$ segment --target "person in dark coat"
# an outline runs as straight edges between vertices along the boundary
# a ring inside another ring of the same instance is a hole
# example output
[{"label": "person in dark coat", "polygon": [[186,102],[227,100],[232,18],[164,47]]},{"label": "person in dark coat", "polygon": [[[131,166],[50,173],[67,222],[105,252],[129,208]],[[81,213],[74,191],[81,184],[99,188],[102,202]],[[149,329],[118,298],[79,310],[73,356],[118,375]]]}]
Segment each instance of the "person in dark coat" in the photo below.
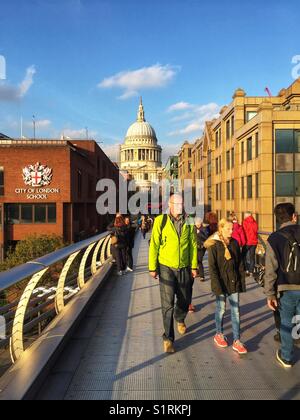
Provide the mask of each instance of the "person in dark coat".
[{"label": "person in dark coat", "polygon": [[126,217],[125,220],[125,224],[127,228],[127,232],[126,236],[127,240],[126,257],[127,265],[127,271],[133,272],[133,251],[135,242],[136,228],[132,223],[130,217]]},{"label": "person in dark coat", "polygon": [[218,218],[217,214],[213,212],[210,212],[206,214],[205,218],[205,222],[209,225],[209,229],[210,235],[212,235],[218,231]]},{"label": "person in dark coat", "polygon": [[224,334],[223,322],[226,309],[226,303],[228,298],[231,306],[231,314],[234,339],[233,350],[242,355],[247,354],[247,349],[240,340],[240,312],[239,303],[240,293],[246,292],[245,273],[243,260],[240,248],[238,242],[232,238],[233,228],[233,223],[228,219],[222,219],[218,225],[218,231],[205,242],[205,246],[208,250],[208,257],[212,291],[216,296],[217,307],[216,308],[216,335],[214,339],[215,344],[223,348],[228,347],[228,342]]},{"label": "person in dark coat", "polygon": [[210,235],[210,231],[208,225],[206,228],[203,224],[203,223],[202,219],[198,218],[195,221],[195,233],[197,238],[198,260],[198,269],[199,273],[200,281],[205,281],[204,269],[203,265],[203,261],[206,251],[204,244],[209,237]]},{"label": "person in dark coat", "polygon": [[111,240],[112,243],[111,248],[111,252],[117,264],[118,275],[121,276],[125,274],[126,270],[126,259],[127,237],[126,239],[127,228],[125,224],[125,221],[122,215],[118,213],[113,223],[108,226],[107,230],[111,232],[112,239]]}]

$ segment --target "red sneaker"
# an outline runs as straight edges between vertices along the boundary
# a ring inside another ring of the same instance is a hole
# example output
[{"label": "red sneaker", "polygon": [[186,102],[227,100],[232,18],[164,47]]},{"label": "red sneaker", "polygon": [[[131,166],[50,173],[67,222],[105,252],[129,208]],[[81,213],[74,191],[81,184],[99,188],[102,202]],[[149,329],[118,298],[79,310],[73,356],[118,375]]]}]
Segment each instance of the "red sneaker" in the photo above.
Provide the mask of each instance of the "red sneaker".
[{"label": "red sneaker", "polygon": [[196,310],[195,306],[191,304],[189,307],[189,313],[195,313],[196,311]]},{"label": "red sneaker", "polygon": [[228,343],[226,337],[222,334],[218,334],[214,337],[214,341],[217,346],[221,348],[226,348],[228,347]]},{"label": "red sneaker", "polygon": [[239,341],[235,341],[232,348],[236,352],[240,355],[244,355],[248,353],[247,349],[246,349],[245,345],[238,340]]}]

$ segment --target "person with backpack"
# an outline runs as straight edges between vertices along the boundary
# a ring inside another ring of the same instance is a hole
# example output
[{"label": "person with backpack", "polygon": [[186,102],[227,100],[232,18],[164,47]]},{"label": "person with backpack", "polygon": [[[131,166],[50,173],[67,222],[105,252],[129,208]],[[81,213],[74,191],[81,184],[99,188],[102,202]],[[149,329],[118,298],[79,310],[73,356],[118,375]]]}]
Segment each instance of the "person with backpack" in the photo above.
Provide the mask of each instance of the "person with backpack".
[{"label": "person with backpack", "polygon": [[268,307],[275,312],[279,309],[280,315],[280,327],[281,349],[277,351],[276,357],[278,362],[285,368],[291,368],[293,363],[294,339],[299,338],[294,336],[293,332],[296,327],[296,317],[300,315],[300,226],[296,224],[296,219],[295,206],[291,203],[281,203],[276,206],[275,211],[276,221],[280,226],[279,230],[271,235],[268,239],[266,253],[266,268],[264,284]]},{"label": "person with backpack", "polygon": [[232,349],[240,355],[247,355],[247,349],[240,339],[241,332],[240,319],[240,293],[246,292],[245,275],[244,265],[240,248],[238,242],[232,238],[233,226],[231,219],[221,219],[218,225],[218,231],[206,241],[204,245],[208,250],[208,257],[212,291],[216,298],[216,334],[214,338],[214,343],[221,348],[226,348],[229,346],[227,338],[224,335],[224,319],[227,300],[229,300],[231,307],[231,314],[234,340]]},{"label": "person with backpack", "polygon": [[[197,242],[197,247],[198,269],[199,280],[204,283],[205,279],[203,261],[206,252],[206,248],[204,246],[204,242],[208,239],[209,235],[209,226],[205,227],[201,218],[196,218],[195,220],[195,224],[194,228]],[[195,313],[196,309],[194,305],[193,305],[191,300],[191,304],[189,306],[189,313]]]},{"label": "person with backpack", "polygon": [[127,229],[123,216],[119,213],[117,213],[115,220],[109,225],[107,229],[111,234],[111,252],[114,259],[116,260],[118,276],[121,276],[125,274],[129,271],[127,267],[126,255],[127,241],[126,235]]},{"label": "person with backpack", "polygon": [[141,221],[141,230],[144,241],[146,238],[146,236],[149,230],[149,224],[148,217],[146,216],[142,216]]},{"label": "person with backpack", "polygon": [[165,353],[175,353],[174,344],[175,338],[174,319],[176,322],[179,335],[185,335],[187,331],[185,321],[191,301],[193,281],[197,276],[197,244],[194,229],[194,223],[192,219],[184,215],[184,206],[182,196],[178,194],[173,194],[169,201],[169,214],[158,216],[155,220],[150,243],[149,264],[150,275],[155,279],[159,277],[163,322],[165,331],[163,337]]}]

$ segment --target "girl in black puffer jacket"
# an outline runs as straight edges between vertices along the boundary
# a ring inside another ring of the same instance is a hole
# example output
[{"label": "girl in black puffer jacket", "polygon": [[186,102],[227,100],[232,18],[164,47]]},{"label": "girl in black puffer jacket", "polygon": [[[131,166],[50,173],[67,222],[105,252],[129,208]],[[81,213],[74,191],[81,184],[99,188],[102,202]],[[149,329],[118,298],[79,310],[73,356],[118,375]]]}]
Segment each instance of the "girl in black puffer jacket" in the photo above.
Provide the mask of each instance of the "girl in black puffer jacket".
[{"label": "girl in black puffer jacket", "polygon": [[227,298],[231,306],[231,314],[234,339],[233,350],[241,354],[246,354],[247,350],[240,340],[240,311],[239,302],[240,294],[246,291],[244,264],[238,242],[232,238],[233,228],[233,224],[230,220],[222,219],[218,225],[218,232],[209,238],[204,244],[208,251],[209,268],[211,280],[212,291],[216,296],[217,305],[216,310],[216,335],[214,339],[215,343],[220,347],[224,348],[228,347],[228,342],[224,334],[223,324],[226,308]]}]

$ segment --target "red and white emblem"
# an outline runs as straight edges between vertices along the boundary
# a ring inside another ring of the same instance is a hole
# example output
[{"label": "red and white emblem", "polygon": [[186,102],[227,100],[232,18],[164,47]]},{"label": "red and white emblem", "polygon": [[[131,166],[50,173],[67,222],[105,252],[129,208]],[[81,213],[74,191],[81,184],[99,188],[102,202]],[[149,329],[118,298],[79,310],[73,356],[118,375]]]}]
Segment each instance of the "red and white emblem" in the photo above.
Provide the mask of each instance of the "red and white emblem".
[{"label": "red and white emblem", "polygon": [[40,187],[49,185],[51,183],[53,174],[51,169],[44,165],[39,164],[41,163],[37,163],[34,165],[30,165],[24,168],[23,169],[23,179],[25,184],[32,187]]}]

